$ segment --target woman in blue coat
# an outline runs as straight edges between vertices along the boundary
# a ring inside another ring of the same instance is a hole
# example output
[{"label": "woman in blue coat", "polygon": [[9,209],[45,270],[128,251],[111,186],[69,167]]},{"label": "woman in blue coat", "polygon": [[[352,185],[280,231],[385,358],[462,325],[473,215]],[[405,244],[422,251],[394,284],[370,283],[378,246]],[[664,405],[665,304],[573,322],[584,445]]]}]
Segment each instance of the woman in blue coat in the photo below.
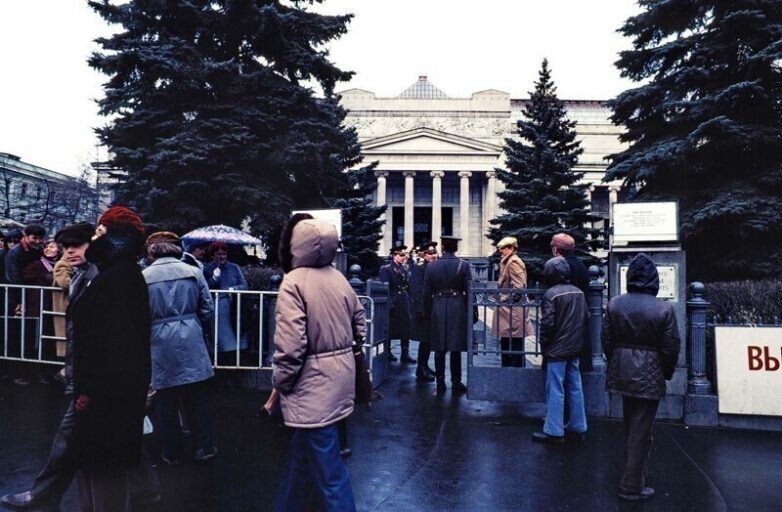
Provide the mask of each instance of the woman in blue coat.
[{"label": "woman in blue coat", "polygon": [[[238,265],[227,261],[228,247],[224,242],[213,242],[209,248],[208,253],[214,260],[204,266],[203,273],[210,289],[215,290],[247,290],[247,283]],[[224,293],[219,293],[216,304],[217,340],[218,352],[233,352],[239,349],[247,349],[247,338],[245,334],[241,334],[237,337],[235,317],[232,313],[232,303],[236,298],[236,294]]]},{"label": "woman in blue coat", "polygon": [[183,443],[178,414],[179,402],[183,404],[193,435],[195,461],[207,461],[216,455],[211,415],[209,409],[206,381],[214,375],[205,340],[205,333],[212,326],[214,308],[210,292],[200,270],[180,260],[183,252],[180,240],[173,232],[158,232],[147,239],[147,257],[152,263],[142,272],[149,289],[150,312],[152,321],[151,342],[152,366],[152,386],[158,390],[158,406],[163,460],[172,466],[181,462],[184,454]]}]

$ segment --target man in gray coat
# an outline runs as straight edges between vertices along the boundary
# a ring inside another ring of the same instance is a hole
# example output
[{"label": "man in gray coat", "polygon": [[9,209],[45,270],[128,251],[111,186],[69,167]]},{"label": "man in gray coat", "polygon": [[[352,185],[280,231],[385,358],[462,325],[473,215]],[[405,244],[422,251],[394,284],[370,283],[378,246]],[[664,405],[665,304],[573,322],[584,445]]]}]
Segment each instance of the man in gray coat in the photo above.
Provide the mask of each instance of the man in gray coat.
[{"label": "man in gray coat", "polygon": [[452,236],[441,236],[443,254],[441,258],[429,264],[425,270],[423,298],[425,315],[430,317],[430,345],[435,354],[435,375],[437,382],[437,394],[445,393],[445,353],[450,352],[452,393],[463,393],[468,390],[461,380],[461,352],[467,351],[468,301],[467,295],[471,278],[470,264],[455,255],[460,238]]}]

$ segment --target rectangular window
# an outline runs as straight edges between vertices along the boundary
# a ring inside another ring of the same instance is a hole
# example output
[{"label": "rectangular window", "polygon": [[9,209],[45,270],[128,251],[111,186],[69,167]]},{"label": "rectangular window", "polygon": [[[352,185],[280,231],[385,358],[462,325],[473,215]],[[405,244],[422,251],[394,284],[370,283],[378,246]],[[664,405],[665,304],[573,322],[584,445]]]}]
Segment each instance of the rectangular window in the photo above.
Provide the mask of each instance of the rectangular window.
[{"label": "rectangular window", "polygon": [[20,194],[20,198],[25,198],[27,193],[28,184],[26,183],[22,183],[21,185]]}]

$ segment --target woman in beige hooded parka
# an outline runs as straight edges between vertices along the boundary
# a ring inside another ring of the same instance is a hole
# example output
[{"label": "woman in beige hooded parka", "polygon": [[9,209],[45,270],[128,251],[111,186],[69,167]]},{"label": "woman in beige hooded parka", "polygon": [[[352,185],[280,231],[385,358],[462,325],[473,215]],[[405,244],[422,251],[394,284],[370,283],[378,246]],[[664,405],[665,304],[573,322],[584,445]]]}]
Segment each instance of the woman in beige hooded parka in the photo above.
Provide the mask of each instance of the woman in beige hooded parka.
[{"label": "woman in beige hooded parka", "polygon": [[287,272],[281,284],[276,309],[275,347],[273,385],[280,395],[280,403],[285,424],[293,429],[286,468],[275,504],[275,510],[298,510],[312,491],[318,492],[325,511],[353,511],[355,507],[347,471],[341,459],[336,423],[352,414],[355,389],[355,363],[352,349],[354,338],[366,335],[364,311],[356,294],[344,276],[332,266],[338,243],[336,228],[328,222],[294,216],[283,233],[280,250],[283,268]]}]

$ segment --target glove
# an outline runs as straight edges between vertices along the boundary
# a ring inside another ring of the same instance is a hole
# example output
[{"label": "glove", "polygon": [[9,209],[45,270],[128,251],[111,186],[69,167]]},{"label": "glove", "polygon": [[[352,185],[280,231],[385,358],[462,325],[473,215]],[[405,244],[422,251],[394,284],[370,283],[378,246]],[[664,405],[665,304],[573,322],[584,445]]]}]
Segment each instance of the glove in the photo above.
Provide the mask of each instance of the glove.
[{"label": "glove", "polygon": [[212,275],[213,279],[218,280],[221,274],[221,271],[219,267],[216,267],[213,271]]},{"label": "glove", "polygon": [[74,402],[74,408],[76,412],[83,412],[87,410],[89,406],[90,400],[89,396],[83,394],[79,394],[76,398]]}]

